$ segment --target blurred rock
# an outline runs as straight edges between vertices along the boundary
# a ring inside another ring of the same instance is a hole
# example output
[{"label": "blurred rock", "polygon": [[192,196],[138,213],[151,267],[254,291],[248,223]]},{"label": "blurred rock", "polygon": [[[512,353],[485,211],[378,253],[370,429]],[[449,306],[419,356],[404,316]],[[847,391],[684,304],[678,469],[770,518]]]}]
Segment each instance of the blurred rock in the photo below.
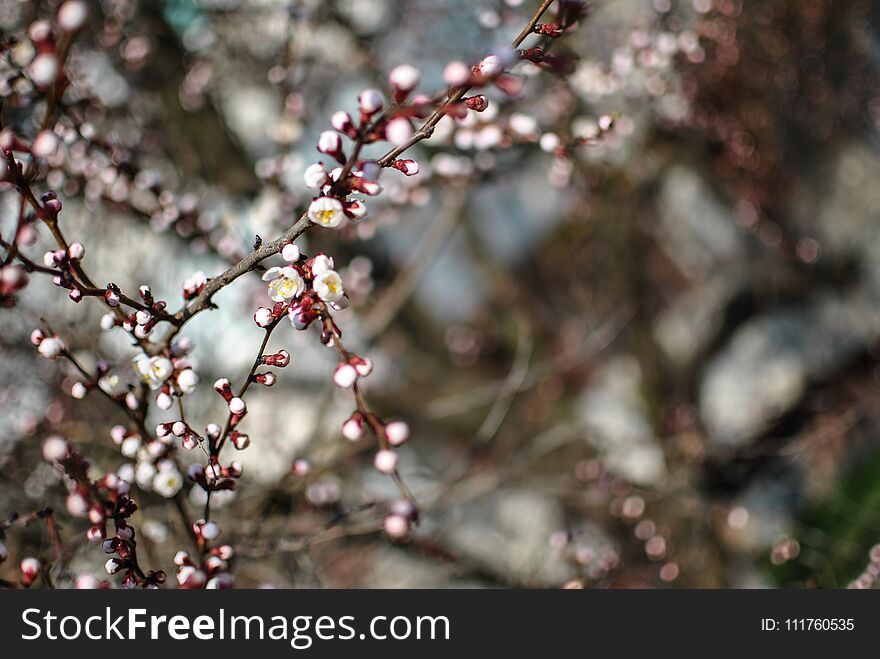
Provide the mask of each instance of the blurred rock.
[{"label": "blurred rock", "polygon": [[616,357],[597,373],[593,383],[583,394],[577,404],[580,420],[588,433],[587,438],[600,454],[603,463],[609,471],[631,482],[641,485],[657,485],[666,477],[666,468],[662,448],[657,444],[641,393],[642,381],[641,367],[636,359],[631,357]]},{"label": "blurred rock", "polygon": [[392,547],[388,547],[375,553],[369,564],[369,571],[360,586],[367,588],[480,588],[486,585],[479,582],[457,578],[451,565],[417,556]]},{"label": "blurred rock", "polygon": [[661,243],[671,258],[693,279],[701,280],[729,265],[739,263],[746,247],[744,232],[739,229],[733,214],[716,196],[704,179],[691,169],[678,165],[668,169],[661,180],[658,207],[661,223]]},{"label": "blurred rock", "polygon": [[754,439],[773,421],[797,404],[808,385],[831,375],[868,344],[877,331],[877,314],[865,305],[862,294],[840,299],[825,295],[811,305],[773,311],[749,321],[736,332],[724,350],[708,364],[700,386],[699,401],[700,414],[709,434],[709,441],[716,446],[740,446]]},{"label": "blurred rock", "polygon": [[719,277],[675,299],[674,303],[657,317],[653,327],[654,338],[669,359],[679,368],[687,367],[699,354],[705,350],[721,329],[726,308],[736,293],[739,287],[732,278]]},{"label": "blurred rock", "polygon": [[440,542],[456,553],[461,554],[464,564],[474,563],[510,585],[545,587],[557,587],[573,576],[573,571],[550,546],[549,539],[552,534],[565,526],[563,510],[560,503],[529,489],[504,489],[465,504],[446,515],[439,533]]}]

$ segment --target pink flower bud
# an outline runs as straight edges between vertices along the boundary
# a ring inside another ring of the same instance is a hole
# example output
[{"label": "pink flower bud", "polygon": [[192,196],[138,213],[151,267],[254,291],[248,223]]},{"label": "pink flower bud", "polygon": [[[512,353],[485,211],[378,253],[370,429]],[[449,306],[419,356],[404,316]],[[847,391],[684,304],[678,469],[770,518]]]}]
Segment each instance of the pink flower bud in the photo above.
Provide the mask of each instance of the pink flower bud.
[{"label": "pink flower bud", "polygon": [[78,260],[84,257],[85,248],[80,242],[75,242],[69,245],[68,251],[68,255],[70,259]]},{"label": "pink flower bud", "polygon": [[482,76],[486,78],[493,78],[499,75],[503,72],[503,66],[500,58],[495,55],[489,55],[480,62],[479,66],[479,70]]},{"label": "pink flower bud", "polygon": [[347,112],[341,111],[336,111],[331,118],[331,124],[334,129],[342,133],[352,136],[351,133],[355,132],[354,124],[351,117]]},{"label": "pink flower bud", "polygon": [[317,150],[331,156],[341,163],[345,163],[345,156],[342,150],[342,144],[341,139],[337,133],[333,131],[325,131],[320,134],[318,141]]},{"label": "pink flower bud", "polygon": [[71,387],[71,396],[76,399],[84,399],[88,392],[86,385],[80,382],[75,382]]},{"label": "pink flower bud", "polygon": [[39,329],[36,329],[31,332],[30,339],[31,343],[35,346],[39,346],[45,337],[45,335],[43,331]]},{"label": "pink flower bud", "polygon": [[59,27],[66,32],[72,32],[78,30],[85,23],[88,13],[85,2],[81,0],[68,0],[61,5],[58,11],[57,20]]},{"label": "pink flower bud", "polygon": [[350,364],[346,362],[341,362],[335,369],[333,377],[334,383],[341,388],[349,388],[354,384],[358,376],[356,369]]},{"label": "pink flower bud", "polygon": [[303,476],[308,473],[311,469],[311,465],[308,460],[302,459],[297,459],[294,464],[292,469],[293,473],[299,476]]},{"label": "pink flower bud", "polygon": [[35,158],[45,158],[54,154],[58,146],[59,141],[57,136],[52,130],[42,130],[35,138],[31,146],[31,151]]},{"label": "pink flower bud", "polygon": [[364,421],[363,417],[360,413],[356,412],[352,416],[343,423],[342,430],[343,436],[350,441],[356,441],[362,438],[364,434]]},{"label": "pink flower bud", "polygon": [[119,559],[115,558],[109,558],[106,562],[104,567],[108,574],[115,574],[122,568],[122,563]]},{"label": "pink flower bud", "polygon": [[225,378],[221,378],[216,381],[213,386],[214,390],[219,394],[225,398],[228,402],[233,396],[229,380]]},{"label": "pink flower bud", "polygon": [[460,61],[452,61],[444,68],[443,77],[447,84],[454,87],[458,87],[467,85],[471,77],[471,70],[466,64]]},{"label": "pink flower bud", "polygon": [[418,84],[420,80],[420,73],[415,67],[408,65],[400,65],[393,69],[389,75],[389,82],[395,93],[395,100],[398,102],[402,101]]},{"label": "pink flower bud", "polygon": [[366,206],[362,200],[353,200],[344,203],[343,206],[344,213],[352,220],[359,220],[366,216],[367,212]]},{"label": "pink flower bud", "polygon": [[273,323],[275,319],[271,310],[265,307],[259,307],[254,314],[254,320],[257,325],[262,328],[266,328]]},{"label": "pink flower bud", "polygon": [[368,359],[359,357],[353,354],[349,359],[349,363],[354,367],[359,377],[366,377],[371,374],[373,367],[372,361]]},{"label": "pink flower bud", "polygon": [[180,568],[177,573],[176,577],[181,588],[188,589],[200,589],[206,582],[207,578],[204,572],[192,566],[187,565]]},{"label": "pink flower bud", "polygon": [[406,442],[409,438],[410,432],[408,424],[402,421],[392,421],[385,426],[384,432],[389,444],[393,446],[398,446]]},{"label": "pink flower bud", "polygon": [[398,539],[406,537],[410,530],[410,524],[409,520],[401,516],[394,514],[392,514],[385,517],[383,521],[383,527],[385,531],[391,538]]},{"label": "pink flower bud", "polygon": [[[85,574],[78,575],[75,580],[74,585],[76,589],[85,590],[89,590],[100,589],[102,586],[102,582],[95,576],[89,573],[83,573]],[[69,2],[68,4],[73,4]]]},{"label": "pink flower bud", "polygon": [[231,435],[231,440],[234,446],[238,450],[244,450],[249,446],[250,442],[249,436],[245,434],[234,431]]},{"label": "pink flower bud", "polygon": [[374,457],[374,466],[379,472],[387,475],[391,474],[396,470],[399,459],[398,455],[393,450],[384,449],[377,452]]},{"label": "pink flower bud", "polygon": [[463,99],[464,103],[468,108],[477,112],[482,112],[487,109],[489,103],[487,98],[481,94],[476,96],[470,97]]},{"label": "pink flower bud", "polygon": [[187,433],[188,429],[187,425],[183,421],[179,421],[173,422],[171,430],[172,434],[178,437],[183,437]]},{"label": "pink flower bud", "polygon": [[398,117],[387,123],[385,130],[385,137],[393,146],[404,146],[413,134],[413,129],[409,119],[402,117]]},{"label": "pink flower bud", "polygon": [[369,116],[375,113],[383,107],[384,103],[381,93],[374,89],[367,89],[362,91],[358,98],[359,108],[363,114]]},{"label": "pink flower bud", "polygon": [[66,498],[66,508],[71,515],[75,517],[85,517],[88,515],[90,508],[89,502],[82,495],[77,492],[73,492]]},{"label": "pink flower bud", "polygon": [[407,176],[413,176],[418,174],[420,170],[417,161],[410,159],[399,159],[392,162],[392,167],[402,172]]},{"label": "pink flower bud", "polygon": [[27,557],[22,560],[20,564],[21,580],[26,587],[31,585],[39,575],[42,569],[42,563],[38,559],[31,557]]},{"label": "pink flower bud", "polygon": [[43,457],[48,462],[57,462],[63,460],[69,456],[70,452],[70,447],[67,441],[58,436],[50,436],[43,441],[42,448]]},{"label": "pink flower bud", "polygon": [[167,393],[163,391],[159,393],[156,397],[156,403],[157,407],[161,410],[167,410],[171,408],[173,404],[173,398]]},{"label": "pink flower bud", "polygon": [[214,522],[206,522],[201,526],[200,533],[201,537],[209,541],[216,540],[220,536],[221,530],[218,524]]},{"label": "pink flower bud", "polygon": [[284,260],[288,262],[295,262],[299,260],[300,256],[300,249],[296,244],[292,243],[288,243],[284,245],[281,251],[281,255]]},{"label": "pink flower bud", "polygon": [[254,377],[254,381],[265,386],[270,387],[274,385],[277,379],[275,374],[270,372],[257,374]]},{"label": "pink flower bud", "polygon": [[235,415],[240,416],[244,414],[246,410],[246,405],[243,399],[239,397],[232,397],[228,402],[228,407],[231,413]]}]

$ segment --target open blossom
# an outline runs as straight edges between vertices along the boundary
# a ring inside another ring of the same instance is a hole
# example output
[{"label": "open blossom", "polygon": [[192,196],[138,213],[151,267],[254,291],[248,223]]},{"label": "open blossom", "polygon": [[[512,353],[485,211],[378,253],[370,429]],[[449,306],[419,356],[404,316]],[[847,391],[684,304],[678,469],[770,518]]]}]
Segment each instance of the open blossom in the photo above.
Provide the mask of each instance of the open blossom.
[{"label": "open blossom", "polygon": [[164,357],[154,357],[150,358],[145,355],[140,355],[134,358],[133,363],[134,370],[138,374],[142,381],[149,385],[151,389],[158,389],[172,373],[174,369],[170,360]]},{"label": "open blossom", "polygon": [[337,199],[330,197],[320,197],[311,202],[307,213],[308,217],[313,223],[330,228],[338,226],[344,220],[344,215],[342,203]]},{"label": "open blossom", "polygon": [[166,498],[172,498],[179,492],[183,485],[183,480],[182,476],[176,467],[172,464],[163,463],[159,470],[152,479],[152,489],[158,494]]},{"label": "open blossom", "polygon": [[344,293],[342,280],[339,274],[331,269],[323,272],[316,277],[313,282],[313,287],[318,296],[324,301],[331,303],[339,301],[343,297]]},{"label": "open blossom", "polygon": [[286,302],[300,295],[303,291],[305,286],[301,275],[293,268],[289,266],[283,267],[273,267],[268,269],[264,274],[262,279],[269,282],[268,287],[268,294],[271,299],[276,302]]}]

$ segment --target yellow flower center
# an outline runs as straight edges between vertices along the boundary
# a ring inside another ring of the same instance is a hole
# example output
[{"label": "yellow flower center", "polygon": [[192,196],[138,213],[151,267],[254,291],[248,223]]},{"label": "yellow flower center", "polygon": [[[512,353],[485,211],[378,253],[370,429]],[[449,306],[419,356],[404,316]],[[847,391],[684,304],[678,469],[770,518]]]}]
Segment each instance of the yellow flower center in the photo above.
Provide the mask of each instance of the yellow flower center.
[{"label": "yellow flower center", "polygon": [[285,277],[281,277],[270,282],[269,285],[270,290],[277,295],[286,298],[294,297],[296,290],[296,285],[293,279]]},{"label": "yellow flower center", "polygon": [[325,210],[320,210],[315,213],[316,217],[321,224],[328,224],[333,221],[333,220],[337,212],[333,209],[329,209]]}]

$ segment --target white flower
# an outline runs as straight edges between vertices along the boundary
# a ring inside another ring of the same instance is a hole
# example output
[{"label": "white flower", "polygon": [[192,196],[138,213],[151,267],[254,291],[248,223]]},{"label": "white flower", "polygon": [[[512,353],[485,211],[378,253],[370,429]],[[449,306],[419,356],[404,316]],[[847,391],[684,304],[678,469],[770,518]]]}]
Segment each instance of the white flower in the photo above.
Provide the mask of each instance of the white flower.
[{"label": "white flower", "polygon": [[331,269],[318,275],[313,282],[313,288],[318,295],[323,301],[331,303],[338,301],[343,297],[344,293],[342,280],[339,274]]},{"label": "white flower", "polygon": [[141,461],[137,463],[135,471],[135,479],[139,487],[143,489],[149,489],[158,471],[152,462],[146,461]]},{"label": "white flower", "polygon": [[307,213],[308,217],[313,223],[330,228],[336,227],[342,222],[344,217],[343,206],[339,200],[331,197],[320,197],[311,202]]},{"label": "white flower", "polygon": [[268,269],[264,274],[262,279],[269,282],[268,287],[268,294],[271,299],[276,302],[286,302],[300,295],[304,289],[304,283],[302,278],[298,272],[292,267],[286,266],[284,267],[273,267]]},{"label": "white flower", "polygon": [[103,376],[98,383],[100,389],[107,394],[111,396],[121,395],[127,388],[126,385],[118,375],[114,373],[110,373],[110,374]]},{"label": "white flower", "polygon": [[151,389],[158,389],[172,373],[174,369],[170,360],[164,357],[154,357],[150,358],[145,355],[139,355],[133,359],[133,366],[135,371],[145,383],[149,385]]},{"label": "white flower", "polygon": [[334,262],[332,258],[322,253],[321,253],[313,257],[311,269],[313,277],[328,271],[334,270]]},{"label": "white flower", "polygon": [[193,369],[188,368],[181,371],[177,377],[177,384],[179,389],[185,394],[193,393],[199,381],[198,376]]},{"label": "white flower", "polygon": [[152,489],[158,494],[166,498],[172,498],[179,492],[183,485],[183,479],[179,471],[173,466],[167,466],[159,470],[152,480]]},{"label": "white flower", "polygon": [[65,348],[65,344],[61,338],[56,336],[43,338],[38,347],[38,352],[44,357],[48,359],[54,359],[60,355]]}]

